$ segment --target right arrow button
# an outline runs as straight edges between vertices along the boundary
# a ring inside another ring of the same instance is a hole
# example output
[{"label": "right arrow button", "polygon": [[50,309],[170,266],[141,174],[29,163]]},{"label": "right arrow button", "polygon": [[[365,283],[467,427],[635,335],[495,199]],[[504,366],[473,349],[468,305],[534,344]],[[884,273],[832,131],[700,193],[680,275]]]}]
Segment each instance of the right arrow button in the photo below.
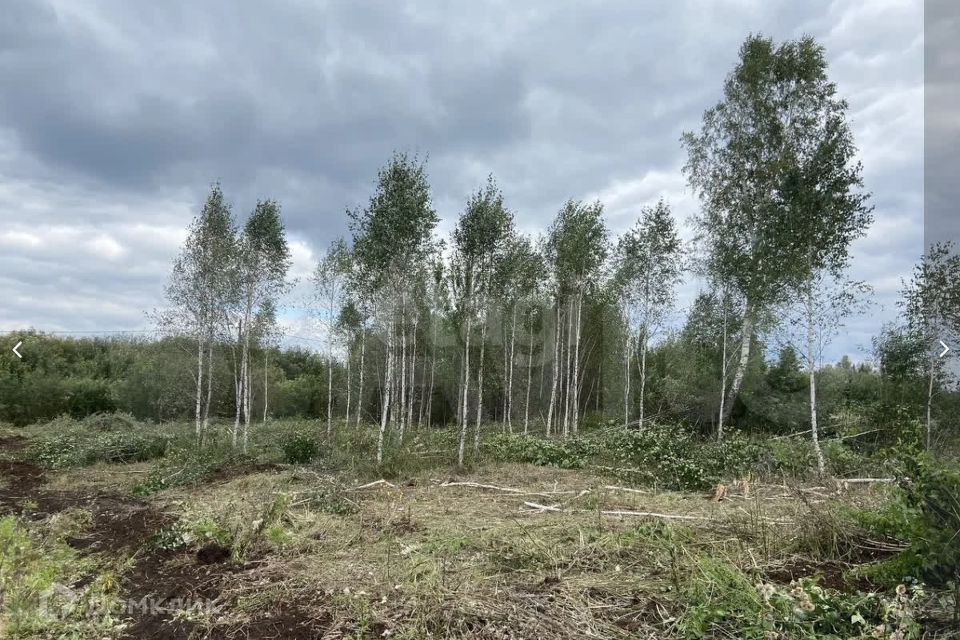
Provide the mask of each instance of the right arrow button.
[{"label": "right arrow button", "polygon": [[940,340],[939,343],[943,348],[942,352],[940,353],[938,357],[941,358],[945,356],[950,350],[950,347],[942,340]]}]

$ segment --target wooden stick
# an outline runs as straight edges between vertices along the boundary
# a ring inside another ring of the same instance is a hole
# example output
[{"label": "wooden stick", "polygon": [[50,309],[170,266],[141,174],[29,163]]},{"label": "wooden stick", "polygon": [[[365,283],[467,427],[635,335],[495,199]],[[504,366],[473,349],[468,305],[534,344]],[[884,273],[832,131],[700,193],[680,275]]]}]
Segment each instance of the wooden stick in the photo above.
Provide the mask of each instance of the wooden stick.
[{"label": "wooden stick", "polygon": [[639,494],[649,495],[651,493],[648,491],[625,487],[611,485],[607,485],[602,488],[607,490],[614,491],[621,491]]},{"label": "wooden stick", "polygon": [[590,492],[585,490],[578,493],[573,490],[538,492],[498,486],[471,482],[445,482],[439,485],[441,487],[464,487],[493,490],[507,493],[518,496],[532,496],[547,497],[559,495],[572,495],[576,494],[576,498]]},{"label": "wooden stick", "polygon": [[381,479],[372,482],[349,489],[346,491],[354,491],[366,489],[371,488],[382,485],[391,488],[396,489],[395,485],[383,479]]},{"label": "wooden stick", "polygon": [[[621,510],[604,510],[599,512],[603,515],[625,517],[647,517],[667,519],[703,521],[709,521],[712,519],[706,517],[649,512],[645,512]],[[540,512],[581,513],[595,513],[594,511],[586,510],[571,511],[563,509],[560,505],[544,505],[532,502],[524,502],[522,505]]]}]

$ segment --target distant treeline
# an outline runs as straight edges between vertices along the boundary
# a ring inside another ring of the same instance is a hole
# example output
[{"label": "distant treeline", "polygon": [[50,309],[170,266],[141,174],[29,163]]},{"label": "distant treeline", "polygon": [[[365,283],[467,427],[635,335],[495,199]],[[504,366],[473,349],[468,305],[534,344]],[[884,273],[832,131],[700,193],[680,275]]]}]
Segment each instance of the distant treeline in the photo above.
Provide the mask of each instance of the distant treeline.
[{"label": "distant treeline", "polygon": [[[22,426],[66,414],[78,418],[100,412],[122,411],[153,423],[193,418],[195,341],[188,338],[95,337],[78,338],[36,333],[16,333],[0,338],[3,344],[24,340],[22,361],[11,353],[0,354],[0,421]],[[874,438],[889,440],[905,427],[903,423],[921,418],[927,395],[926,382],[914,350],[902,346],[903,335],[889,332],[877,346],[881,367],[851,364],[847,359],[820,369],[818,384],[824,415],[830,416],[828,434],[849,435],[880,427]],[[713,430],[718,399],[718,344],[703,338],[708,299],[700,298],[698,310],[684,328],[652,348],[648,356],[651,373],[646,404],[653,418],[697,425],[705,434]],[[302,348],[257,349],[252,356],[252,414],[263,420],[266,397],[266,418],[299,417],[322,419],[327,415],[327,357]],[[740,429],[786,434],[808,428],[808,380],[793,348],[782,348],[777,359],[765,362],[758,344],[732,415]],[[420,405],[431,407],[433,423],[454,421],[459,388],[453,382],[460,349],[455,340],[441,339],[435,351],[427,332],[422,333],[416,351],[438,353],[433,402],[415,401],[413,426],[427,422]],[[622,369],[616,366],[621,355],[613,351],[595,361],[584,399],[585,427],[615,412],[622,399]],[[233,419],[235,409],[234,346],[217,344],[210,414],[215,418]],[[504,375],[496,373],[503,354],[493,347],[484,354],[491,374],[484,380],[490,420],[503,421]],[[941,388],[937,416],[945,435],[955,431],[960,400],[955,392]],[[333,359],[333,414],[342,417],[346,408],[347,370],[342,360]],[[532,421],[542,429],[542,412],[549,400],[540,391],[551,381],[539,381],[544,362],[533,360]],[[375,376],[361,403],[365,420],[376,421],[382,397]],[[374,362],[384,347],[371,337],[366,347],[366,357]],[[355,413],[358,371],[350,372]],[[424,398],[427,386],[414,396]],[[526,377],[526,370],[513,375]]]}]

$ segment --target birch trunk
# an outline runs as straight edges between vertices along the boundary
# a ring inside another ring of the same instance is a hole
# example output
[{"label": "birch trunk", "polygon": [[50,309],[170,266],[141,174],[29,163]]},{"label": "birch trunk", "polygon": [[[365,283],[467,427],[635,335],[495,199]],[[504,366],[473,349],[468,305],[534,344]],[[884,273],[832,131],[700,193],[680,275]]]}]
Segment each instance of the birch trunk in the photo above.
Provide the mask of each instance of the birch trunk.
[{"label": "birch trunk", "polygon": [[731,384],[729,393],[723,415],[723,420],[726,421],[729,417],[734,403],[739,393],[745,374],[749,359],[753,329],[753,317],[751,309],[748,303],[745,311],[742,326],[742,338],[739,361]]},{"label": "birch trunk", "polygon": [[207,351],[207,392],[204,406],[203,421],[201,431],[201,444],[202,444],[209,425],[209,413],[212,400],[212,385],[213,373],[212,369],[213,355],[213,340],[210,336]]},{"label": "birch trunk", "polygon": [[356,424],[358,428],[360,427],[363,404],[363,393],[365,357],[365,335],[366,333],[365,326],[361,325],[361,342],[360,363],[358,387],[358,393],[356,417]]},{"label": "birch trunk", "polygon": [[717,430],[717,441],[722,440],[723,434],[725,411],[726,385],[727,373],[727,343],[728,321],[728,300],[726,292],[724,292],[723,305],[724,305],[723,314],[722,346],[721,353],[721,386],[720,403]]},{"label": "birch trunk", "polygon": [[332,435],[332,411],[333,405],[332,382],[333,364],[332,343],[328,339],[328,357],[327,362],[328,366],[327,413],[327,436],[329,439]]},{"label": "birch trunk", "polygon": [[931,358],[929,379],[928,383],[926,407],[926,449],[929,451],[932,447],[932,403],[937,365],[937,358],[935,356]]},{"label": "birch trunk", "polygon": [[480,349],[478,369],[478,388],[476,420],[474,434],[474,455],[478,454],[483,404],[483,391],[484,361],[485,343],[488,320],[487,307],[486,303],[484,304],[485,310],[481,328]]},{"label": "birch trunk", "polygon": [[268,415],[268,351],[265,350],[264,357],[264,384],[263,401],[264,405],[263,420],[263,424],[266,424]]},{"label": "birch trunk", "polygon": [[809,379],[809,386],[811,433],[812,440],[817,460],[818,473],[821,477],[825,475],[825,461],[819,440],[816,398],[816,374],[815,334],[814,315],[813,292],[812,283],[808,283],[808,287],[806,304],[807,310],[807,355]]},{"label": "birch trunk", "polygon": [[573,357],[573,389],[571,430],[574,435],[578,434],[579,412],[580,384],[579,351],[581,336],[581,325],[582,303],[583,293],[579,292],[577,300],[576,328],[574,354]]},{"label": "birch trunk", "polygon": [[344,424],[348,425],[350,421],[352,385],[351,372],[351,363],[352,359],[350,346],[348,342],[346,352],[346,383],[347,391],[345,415],[345,420]]},{"label": "birch trunk", "polygon": [[416,352],[417,336],[418,316],[415,313],[412,328],[412,341],[410,359],[410,374],[409,397],[407,405],[407,425],[412,429],[413,408],[416,397],[416,383],[415,379],[416,367]]},{"label": "birch trunk", "polygon": [[512,394],[514,367],[515,349],[516,313],[516,306],[513,307],[511,319],[510,350],[510,364],[509,369],[506,414],[506,418],[509,432],[513,434],[512,423]]},{"label": "birch trunk", "polygon": [[644,429],[645,411],[645,393],[646,371],[646,359],[648,348],[647,328],[645,326],[642,330],[641,356],[640,363],[640,377],[639,400],[639,429]]},{"label": "birch trunk", "polygon": [[470,357],[470,338],[472,326],[472,320],[468,301],[467,306],[467,316],[463,366],[462,400],[460,414],[460,435],[458,453],[458,464],[462,466],[464,462],[465,446],[468,424],[468,412],[469,377],[470,367],[469,359]]},{"label": "birch trunk", "polygon": [[386,366],[380,425],[378,436],[377,453],[377,464],[382,464],[383,458],[385,434],[386,430],[388,415],[390,411],[391,391],[393,384],[393,360],[392,356],[393,346],[393,321],[391,317],[387,327],[387,362]]},{"label": "birch trunk", "polygon": [[407,392],[407,376],[406,355],[407,351],[406,302],[405,291],[402,295],[401,318],[400,317],[401,326],[401,348],[400,371],[400,385],[398,397],[399,403],[399,439],[401,443],[403,442],[406,420]]},{"label": "birch trunk", "polygon": [[202,413],[201,409],[202,403],[203,375],[203,342],[199,335],[197,339],[198,347],[197,373],[196,384],[196,406],[195,421],[196,439],[198,443],[202,440]]},{"label": "birch trunk", "polygon": [[560,306],[558,301],[556,313],[554,349],[554,357],[552,367],[552,379],[550,401],[548,408],[546,427],[546,436],[552,435],[552,419],[556,402],[556,397],[559,379],[560,342],[561,324]]},{"label": "birch trunk", "polygon": [[531,317],[530,321],[528,335],[528,356],[527,381],[524,414],[524,435],[528,434],[529,428],[529,411],[532,376],[533,342],[533,321]]},{"label": "birch trunk", "polygon": [[437,320],[434,316],[432,319],[433,338],[431,346],[430,382],[429,387],[429,392],[427,400],[426,419],[426,424],[428,428],[432,425],[432,409],[434,389],[437,342]]},{"label": "birch trunk", "polygon": [[629,427],[629,401],[631,377],[632,344],[633,340],[630,334],[629,322],[626,322],[626,329],[625,351],[624,368],[625,377],[624,386],[624,428]]},{"label": "birch trunk", "polygon": [[566,340],[565,371],[564,370],[565,381],[563,435],[564,439],[570,435],[570,412],[572,391],[571,364],[571,360],[573,341],[573,302],[572,298],[568,305],[567,330]]}]

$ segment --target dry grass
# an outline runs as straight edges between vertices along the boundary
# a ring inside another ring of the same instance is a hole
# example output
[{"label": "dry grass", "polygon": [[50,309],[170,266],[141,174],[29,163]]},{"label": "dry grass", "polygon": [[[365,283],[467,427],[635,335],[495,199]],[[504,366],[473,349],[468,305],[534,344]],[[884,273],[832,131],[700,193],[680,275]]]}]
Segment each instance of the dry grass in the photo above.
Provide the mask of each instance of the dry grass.
[{"label": "dry grass", "polygon": [[[873,487],[858,487],[841,495],[819,491],[812,497],[781,485],[751,485],[748,495],[732,488],[720,503],[698,493],[632,491],[605,488],[610,480],[587,473],[505,463],[457,477],[425,475],[351,492],[361,481],[297,469],[252,474],[155,496],[168,510],[183,513],[186,520],[213,520],[246,544],[248,568],[233,576],[228,591],[235,604],[228,616],[233,623],[279,601],[298,601],[316,617],[333,617],[334,627],[351,630],[359,637],[389,630],[392,637],[606,637],[656,637],[668,631],[683,607],[673,596],[690,565],[700,553],[723,557],[751,572],[764,573],[796,562],[795,553],[812,510],[881,499]],[[697,517],[681,522],[652,518],[604,515],[603,511],[650,512]],[[279,502],[283,511],[270,528],[251,541],[249,532],[260,527],[265,513]],[[318,490],[344,508],[342,514],[315,500]],[[530,500],[563,510],[559,512],[534,510],[523,505]],[[502,488],[460,485],[448,486],[451,481]]]}]

